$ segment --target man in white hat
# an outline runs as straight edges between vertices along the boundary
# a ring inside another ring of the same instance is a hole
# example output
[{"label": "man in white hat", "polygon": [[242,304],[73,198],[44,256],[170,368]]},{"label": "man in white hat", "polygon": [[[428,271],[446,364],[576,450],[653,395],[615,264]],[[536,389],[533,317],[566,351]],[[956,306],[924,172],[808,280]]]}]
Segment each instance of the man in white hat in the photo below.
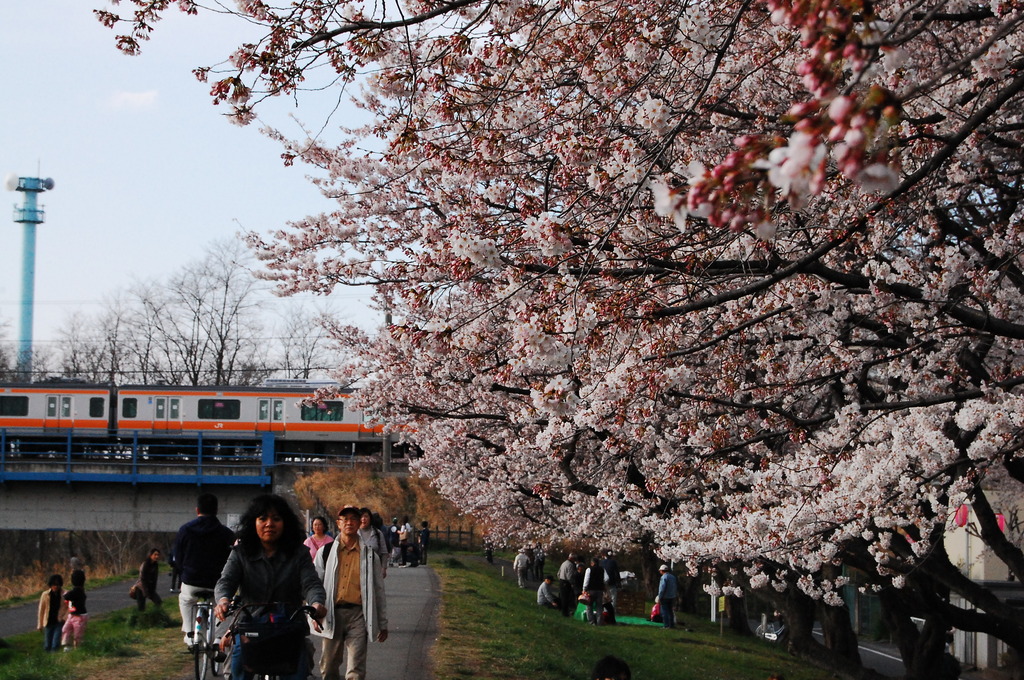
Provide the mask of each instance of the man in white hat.
[{"label": "man in white hat", "polygon": [[661,614],[663,622],[665,628],[675,628],[674,611],[674,605],[678,590],[678,585],[676,577],[672,574],[668,565],[662,564],[659,569],[661,576],[659,584],[658,593],[655,601],[660,604]]}]

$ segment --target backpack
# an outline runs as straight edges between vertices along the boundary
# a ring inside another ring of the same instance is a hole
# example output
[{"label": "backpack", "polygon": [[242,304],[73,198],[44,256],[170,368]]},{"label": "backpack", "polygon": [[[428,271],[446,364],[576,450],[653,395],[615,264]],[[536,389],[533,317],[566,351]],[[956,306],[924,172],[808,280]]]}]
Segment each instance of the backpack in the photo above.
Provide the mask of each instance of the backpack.
[{"label": "backpack", "polygon": [[333,541],[323,546],[321,550],[321,568],[326,570],[326,566],[329,555],[334,546],[338,541]]}]

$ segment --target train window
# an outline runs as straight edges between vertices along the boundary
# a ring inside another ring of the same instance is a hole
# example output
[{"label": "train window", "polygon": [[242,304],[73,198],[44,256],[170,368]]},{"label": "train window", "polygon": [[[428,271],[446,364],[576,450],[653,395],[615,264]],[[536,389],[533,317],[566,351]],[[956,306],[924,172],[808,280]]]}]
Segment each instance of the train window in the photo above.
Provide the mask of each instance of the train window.
[{"label": "train window", "polygon": [[265,421],[269,419],[269,400],[261,399],[258,403],[258,421]]},{"label": "train window", "polygon": [[237,420],[240,416],[240,400],[222,399],[198,399],[198,418],[212,420]]},{"label": "train window", "polygon": [[122,417],[129,418],[133,418],[137,417],[137,406],[138,402],[136,398],[124,398],[122,401]]},{"label": "train window", "polygon": [[29,400],[27,396],[0,396],[0,416],[28,416]]},{"label": "train window", "polygon": [[284,418],[284,404],[283,400],[274,400],[273,405],[273,421],[282,421]]},{"label": "train window", "polygon": [[301,410],[301,419],[304,421],[340,421],[343,419],[344,411],[343,403],[339,401],[333,401],[329,402],[323,402],[313,405],[302,405]]},{"label": "train window", "polygon": [[92,397],[89,401],[89,416],[92,418],[99,418],[104,416],[104,397]]},{"label": "train window", "polygon": [[169,402],[170,420],[180,420],[180,398],[170,398]]}]

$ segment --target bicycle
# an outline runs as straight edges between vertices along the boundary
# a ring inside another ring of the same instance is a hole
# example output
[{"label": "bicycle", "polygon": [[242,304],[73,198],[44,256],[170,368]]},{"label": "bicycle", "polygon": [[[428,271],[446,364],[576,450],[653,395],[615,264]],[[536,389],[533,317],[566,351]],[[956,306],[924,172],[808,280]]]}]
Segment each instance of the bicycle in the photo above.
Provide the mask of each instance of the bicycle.
[{"label": "bicycle", "polygon": [[[306,654],[312,668],[312,650],[307,643],[308,630],[303,615],[316,616],[316,610],[309,606],[300,607],[287,617],[270,612],[279,611],[279,603],[267,603],[240,605],[232,601],[227,614],[234,614],[232,621],[224,637],[233,643],[241,645],[241,658],[244,671],[253,673],[252,680],[276,680],[283,676],[294,674],[298,667],[301,654]],[[257,619],[252,618],[255,611],[260,611],[262,615]]]},{"label": "bicycle", "polygon": [[194,661],[195,680],[205,680],[209,674],[215,677],[223,675],[226,656],[219,646],[216,632],[216,622],[213,612],[215,605],[212,591],[201,591],[196,594],[200,601],[193,606],[194,628],[192,650]]},{"label": "bicycle", "polygon": [[762,618],[762,623],[758,625],[755,631],[756,636],[771,642],[779,642],[783,641],[788,631],[781,616],[776,612],[772,619],[768,620],[766,616]]}]

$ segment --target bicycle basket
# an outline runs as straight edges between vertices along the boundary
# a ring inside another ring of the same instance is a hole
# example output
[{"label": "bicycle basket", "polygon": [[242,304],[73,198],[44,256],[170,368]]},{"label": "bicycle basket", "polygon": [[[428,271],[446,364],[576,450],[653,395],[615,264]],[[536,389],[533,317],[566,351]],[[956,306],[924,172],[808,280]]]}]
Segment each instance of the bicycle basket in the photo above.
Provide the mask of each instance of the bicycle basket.
[{"label": "bicycle basket", "polygon": [[301,654],[305,652],[305,640],[308,630],[304,619],[292,620],[282,617],[270,617],[271,620],[248,621],[235,624],[236,644],[241,644],[241,660],[244,669],[249,672],[271,675],[288,675],[296,672]]}]

